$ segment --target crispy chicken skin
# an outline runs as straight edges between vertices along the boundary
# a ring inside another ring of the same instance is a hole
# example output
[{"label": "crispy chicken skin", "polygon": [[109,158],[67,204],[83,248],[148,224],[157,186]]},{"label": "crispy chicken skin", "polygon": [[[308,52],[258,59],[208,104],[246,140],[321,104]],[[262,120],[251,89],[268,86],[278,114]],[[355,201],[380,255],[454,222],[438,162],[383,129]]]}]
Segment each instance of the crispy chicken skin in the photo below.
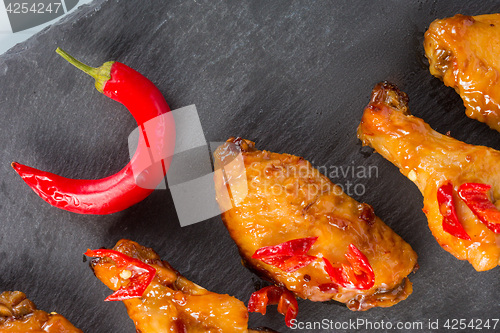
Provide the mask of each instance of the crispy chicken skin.
[{"label": "crispy chicken skin", "polygon": [[[412,285],[407,277],[417,266],[417,256],[410,246],[375,215],[371,206],[356,201],[342,192],[341,188],[335,185],[308,162],[300,157],[257,150],[253,142],[239,138],[231,138],[214,153],[216,169],[214,177],[218,204],[223,212],[222,218],[231,236],[237,245],[245,265],[264,278],[291,291],[297,296],[314,301],[334,300],[345,303],[352,310],[364,310],[374,307],[389,307],[407,298],[412,291]],[[292,272],[287,272],[251,257],[257,249],[282,243],[292,240],[307,237],[318,237],[307,254],[319,258],[324,257],[334,264],[346,263],[345,252],[352,242],[367,258],[374,272],[375,280],[373,287],[367,290],[348,289],[338,286],[338,290],[326,288],[333,283],[326,271],[322,260],[315,260],[308,265]],[[242,163],[236,163],[237,159],[242,157]]]},{"label": "crispy chicken skin", "polygon": [[426,55],[429,60],[431,74],[443,80],[444,84],[453,88],[459,93],[465,104],[467,116],[485,123],[500,132],[500,14],[493,14],[474,16],[466,16],[458,14],[454,17],[433,21],[425,35],[424,44]]},{"label": "crispy chicken skin", "polygon": [[[491,270],[499,264],[500,254],[500,236],[487,228],[455,193],[458,186],[465,183],[482,183],[491,185],[493,192],[493,204],[500,196],[500,152],[487,147],[470,145],[434,131],[421,119],[411,115],[407,107],[408,96],[389,83],[380,83],[373,90],[371,100],[366,108],[358,129],[358,137],[364,144],[372,147],[379,153],[398,167],[400,171],[417,185],[424,198],[424,206],[423,210],[427,217],[430,230],[440,245],[446,250],[459,259],[469,261],[477,271]],[[443,230],[443,219],[437,199],[437,189],[447,181],[451,181],[455,189],[454,200],[459,220],[472,240],[465,240],[455,237]]]},{"label": "crispy chicken skin", "polygon": [[[128,299],[123,301],[130,317],[134,322],[138,333],[189,332],[257,332],[247,329],[248,314],[247,309],[243,303],[234,297],[213,293],[188,280],[164,261],[151,249],[129,240],[120,240],[113,249],[129,256],[140,260],[156,269],[156,276],[141,298]],[[91,260],[91,266],[97,278],[112,290],[118,290],[124,281],[120,275],[121,271],[112,260],[105,258],[97,258]]]},{"label": "crispy chicken skin", "polygon": [[59,314],[53,313],[50,314],[44,311],[37,309],[33,302],[26,298],[25,294],[19,291],[7,291],[0,294],[0,332],[33,333],[82,333],[82,331],[74,327],[69,321]]}]

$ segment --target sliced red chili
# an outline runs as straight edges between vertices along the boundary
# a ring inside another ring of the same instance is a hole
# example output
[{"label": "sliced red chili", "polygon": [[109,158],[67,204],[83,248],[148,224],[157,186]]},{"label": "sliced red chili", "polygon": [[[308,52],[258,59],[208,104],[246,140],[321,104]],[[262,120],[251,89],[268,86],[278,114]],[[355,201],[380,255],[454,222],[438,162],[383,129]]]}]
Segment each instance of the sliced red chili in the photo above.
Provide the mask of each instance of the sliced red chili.
[{"label": "sliced red chili", "polygon": [[453,193],[454,189],[452,183],[449,181],[439,187],[437,191],[437,199],[439,207],[440,212],[443,217],[442,226],[444,231],[458,238],[466,240],[471,240],[470,236],[468,235],[463,226],[460,222],[456,213],[455,204],[453,198]]},{"label": "sliced red chili", "polygon": [[478,218],[484,224],[491,230],[496,233],[500,233],[500,212],[492,202],[488,196],[491,186],[486,184],[476,183],[464,183],[459,188],[458,194],[470,209]]},{"label": "sliced red chili", "polygon": [[252,258],[261,260],[267,264],[275,266],[286,272],[293,272],[301,268],[306,266],[316,259],[316,256],[311,256],[306,254],[319,237],[308,237],[306,238],[295,239],[276,245],[263,247],[257,250],[252,256]]},{"label": "sliced red chili", "polygon": [[292,292],[283,287],[273,286],[267,286],[253,293],[250,298],[248,305],[248,312],[258,312],[265,315],[267,306],[270,305],[278,304],[278,311],[285,316],[285,322],[288,327],[292,327],[292,320],[296,318],[298,313],[298,304],[296,299]]},{"label": "sliced red chili", "polygon": [[352,268],[357,280],[356,288],[364,290],[369,289],[374,286],[375,276],[373,270],[367,258],[354,244],[349,244],[349,251],[345,255],[346,258],[351,265]]},{"label": "sliced red chili", "polygon": [[142,297],[145,291],[154,278],[156,273],[156,269],[138,259],[126,255],[118,251],[105,249],[92,250],[88,249],[85,255],[91,257],[107,257],[114,261],[119,269],[127,270],[131,272],[131,275],[126,286],[120,288],[104,300],[106,301],[120,301],[128,299]]},{"label": "sliced red chili", "polygon": [[339,285],[343,287],[345,287],[344,279],[342,273],[343,270],[342,267],[335,267],[331,264],[329,260],[324,257],[323,258],[324,263],[325,267],[325,270],[329,276],[332,281]]},{"label": "sliced red chili", "polygon": [[302,255],[308,252],[309,250],[316,241],[318,237],[308,237],[306,238],[295,239],[276,245],[263,247],[257,250],[252,257],[258,259],[264,257],[277,256],[275,255],[283,256],[287,256]]},{"label": "sliced red chili", "polygon": [[355,245],[351,243],[348,251],[345,256],[350,265],[343,264],[339,267],[333,266],[328,259],[323,258],[325,269],[332,281],[341,287],[362,290],[366,290],[373,287],[375,280],[375,275],[371,266],[367,258]]},{"label": "sliced red chili", "polygon": [[313,261],[317,259],[315,256],[305,255],[300,255],[291,257],[285,256],[280,256],[265,258],[260,259],[266,263],[274,266],[280,269],[285,272],[293,272],[299,269],[308,265]]}]

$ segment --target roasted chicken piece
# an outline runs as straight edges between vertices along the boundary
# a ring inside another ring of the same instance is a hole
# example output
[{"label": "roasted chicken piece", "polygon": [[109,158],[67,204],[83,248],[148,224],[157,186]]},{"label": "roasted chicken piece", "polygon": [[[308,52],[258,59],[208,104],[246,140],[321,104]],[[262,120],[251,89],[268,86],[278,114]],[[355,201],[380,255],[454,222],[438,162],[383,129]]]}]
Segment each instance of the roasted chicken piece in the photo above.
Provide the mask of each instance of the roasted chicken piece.
[{"label": "roasted chicken piece", "polygon": [[231,236],[237,245],[244,264],[261,276],[279,286],[283,286],[299,297],[315,301],[334,300],[345,303],[352,310],[365,310],[376,306],[389,307],[407,298],[412,291],[412,285],[407,276],[417,267],[417,256],[410,246],[375,215],[370,205],[358,202],[347,195],[303,158],[287,154],[281,154],[257,150],[253,142],[239,138],[231,138],[214,153],[216,169],[214,178],[218,203],[222,211],[222,218]]},{"label": "roasted chicken piece", "polygon": [[358,136],[364,144],[372,147],[379,153],[398,167],[400,171],[417,185],[424,198],[424,206],[423,210],[427,217],[430,230],[440,245],[446,250],[459,259],[469,261],[477,271],[482,271],[494,268],[499,264],[500,254],[500,215],[494,204],[498,204],[500,196],[500,152],[487,147],[470,145],[434,131],[422,119],[412,116],[408,109],[408,96],[390,84],[385,82],[377,85],[373,90],[370,102],[366,108],[358,129]]},{"label": "roasted chicken piece", "polygon": [[32,332],[41,333],[82,333],[82,331],[76,328],[66,319],[61,315],[54,313],[49,313],[37,309],[33,302],[26,298],[25,294],[19,291],[7,291],[0,294],[0,332],[5,333],[9,332],[24,333]]},{"label": "roasted chicken piece", "polygon": [[454,17],[433,21],[425,35],[424,43],[426,55],[429,60],[431,74],[443,80],[444,84],[453,88],[459,93],[465,104],[467,116],[485,123],[500,132],[500,14],[493,14],[474,16],[466,16],[458,14]]},{"label": "roasted chicken piece", "polygon": [[[137,332],[146,333],[181,332],[259,332],[247,329],[248,315],[247,309],[243,303],[234,297],[213,293],[188,280],[170,266],[168,262],[162,261],[156,253],[151,249],[129,240],[120,240],[112,250],[132,258],[128,268],[124,268],[118,258],[112,259],[107,256],[91,259],[91,266],[97,278],[112,290],[128,290],[133,283],[132,279],[138,270],[130,269],[135,265],[132,260],[139,260],[143,266],[149,266],[153,268],[154,277],[145,290],[141,297],[127,298],[126,293],[120,294],[130,317],[134,322]],[[94,250],[86,253],[91,255],[100,251],[104,253],[109,252],[110,257],[114,254],[108,250]],[[111,300],[119,300],[119,296]],[[137,279],[141,279],[140,273]]]}]

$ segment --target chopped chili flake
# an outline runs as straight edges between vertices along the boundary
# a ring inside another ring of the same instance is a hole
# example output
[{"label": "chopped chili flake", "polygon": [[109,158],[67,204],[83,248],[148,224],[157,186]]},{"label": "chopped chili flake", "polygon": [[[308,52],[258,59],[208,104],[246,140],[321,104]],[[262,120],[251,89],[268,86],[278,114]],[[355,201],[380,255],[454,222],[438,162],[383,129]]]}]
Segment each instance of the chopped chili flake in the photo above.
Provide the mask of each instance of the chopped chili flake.
[{"label": "chopped chili flake", "polygon": [[128,273],[125,273],[128,278],[123,278],[129,281],[125,287],[121,287],[116,291],[105,299],[105,301],[120,301],[133,298],[140,298],[154,278],[157,270],[151,266],[146,264],[140,260],[126,255],[118,251],[105,249],[92,250],[88,249],[85,255],[91,257],[107,257],[114,261],[117,267],[122,270],[121,273],[126,271],[130,272],[130,277]]},{"label": "chopped chili flake", "polygon": [[459,188],[459,195],[469,208],[478,218],[484,224],[491,230],[496,233],[500,233],[500,212],[492,202],[488,196],[491,186],[486,184],[476,183],[464,183]]},{"label": "chopped chili flake", "polygon": [[470,236],[469,236],[460,222],[456,213],[455,204],[453,198],[453,184],[449,181],[439,187],[437,191],[437,199],[439,207],[440,212],[443,217],[442,226],[444,231],[458,238],[466,240],[471,240]]},{"label": "chopped chili flake", "polygon": [[317,258],[306,254],[319,237],[308,237],[306,238],[295,239],[276,245],[263,247],[257,250],[252,256],[252,258],[261,260],[267,264],[272,265],[286,272],[293,272],[308,265]]},{"label": "chopped chili flake", "polygon": [[345,256],[349,264],[341,264],[340,267],[332,265],[328,259],[324,258],[323,259],[325,270],[328,274],[331,280],[336,284],[344,288],[363,290],[369,289],[373,287],[375,280],[375,276],[372,268],[367,258],[355,245],[351,243],[348,251]]},{"label": "chopped chili flake", "polygon": [[298,313],[298,304],[296,299],[292,292],[283,287],[273,286],[267,286],[253,293],[250,298],[248,305],[248,312],[258,312],[265,315],[267,306],[270,305],[278,304],[278,311],[285,316],[285,322],[288,327],[292,327],[292,320],[296,318]]}]

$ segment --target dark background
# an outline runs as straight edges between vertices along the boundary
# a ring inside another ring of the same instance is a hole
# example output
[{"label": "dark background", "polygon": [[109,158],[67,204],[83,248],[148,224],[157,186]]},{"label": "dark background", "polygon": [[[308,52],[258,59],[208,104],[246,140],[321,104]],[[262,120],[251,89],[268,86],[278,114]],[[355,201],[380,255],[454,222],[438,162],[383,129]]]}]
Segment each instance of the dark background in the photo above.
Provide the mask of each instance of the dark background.
[{"label": "dark background", "polygon": [[[360,145],[355,132],[374,84],[389,79],[409,94],[412,113],[430,123],[433,128],[468,143],[486,145],[500,150],[500,134],[465,116],[463,104],[457,94],[429,74],[423,51],[423,35],[431,21],[459,13],[473,15],[500,11],[499,1],[215,1],[95,1],[0,56],[0,160],[0,290],[22,290],[42,309],[61,313],[86,332],[135,332],[122,303],[102,302],[111,291],[95,278],[81,256],[87,248],[112,247],[119,238],[130,238],[153,249],[191,280],[215,292],[232,294],[247,303],[257,278],[241,266],[237,251],[219,216],[181,229],[168,191],[155,191],[150,197],[130,209],[108,216],[83,216],[53,208],[35,195],[9,165],[14,161],[73,178],[101,178],[119,170],[128,162],[127,138],[136,125],[124,107],[96,92],[90,79],[53,53],[57,45],[89,64],[99,65],[108,60],[121,61],[149,77],[161,90],[172,109],[196,103],[207,141],[223,141],[232,135],[255,140],[259,148],[303,156],[317,166],[377,165],[378,177],[348,180],[366,185],[366,193],[354,199],[372,204],[377,214],[415,249],[419,256],[420,271],[410,277],[415,290],[408,299],[390,308],[379,308],[353,313],[344,306],[299,300],[299,321],[366,319],[373,321],[417,321],[440,320],[441,328],[446,319],[499,318],[499,269],[477,273],[468,262],[459,261],[440,248],[428,229],[419,190],[390,163]],[[266,326],[287,333],[283,318],[273,307],[266,316],[250,314],[250,326]],[[347,179],[333,179],[342,184]]]}]

